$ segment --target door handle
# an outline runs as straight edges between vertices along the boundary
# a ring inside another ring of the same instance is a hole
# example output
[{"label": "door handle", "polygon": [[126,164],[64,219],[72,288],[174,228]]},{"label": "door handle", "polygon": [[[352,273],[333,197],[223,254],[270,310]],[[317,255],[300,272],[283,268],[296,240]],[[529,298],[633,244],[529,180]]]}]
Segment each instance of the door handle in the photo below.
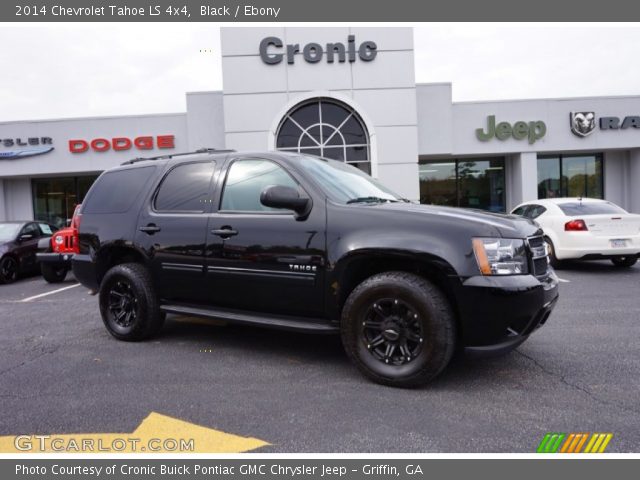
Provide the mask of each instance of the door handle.
[{"label": "door handle", "polygon": [[148,234],[151,235],[160,231],[161,231],[161,228],[156,225],[152,223],[145,226],[139,228],[140,231]]},{"label": "door handle", "polygon": [[220,229],[215,229],[211,230],[211,233],[220,237],[224,239],[238,234],[238,231],[233,229],[230,227],[224,227]]}]

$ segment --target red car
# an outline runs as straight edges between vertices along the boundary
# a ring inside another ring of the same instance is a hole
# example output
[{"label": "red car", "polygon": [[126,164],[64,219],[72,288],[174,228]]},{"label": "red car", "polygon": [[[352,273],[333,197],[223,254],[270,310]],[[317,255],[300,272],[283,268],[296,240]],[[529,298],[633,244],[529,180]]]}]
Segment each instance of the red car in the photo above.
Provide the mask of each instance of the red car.
[{"label": "red car", "polygon": [[49,238],[41,240],[38,245],[39,251],[36,255],[37,260],[40,264],[41,272],[45,280],[50,283],[58,283],[64,281],[68,272],[71,268],[71,261],[74,255],[78,253],[78,229],[80,218],[79,212],[80,204],[75,207],[71,222],[69,226],[57,231]]}]

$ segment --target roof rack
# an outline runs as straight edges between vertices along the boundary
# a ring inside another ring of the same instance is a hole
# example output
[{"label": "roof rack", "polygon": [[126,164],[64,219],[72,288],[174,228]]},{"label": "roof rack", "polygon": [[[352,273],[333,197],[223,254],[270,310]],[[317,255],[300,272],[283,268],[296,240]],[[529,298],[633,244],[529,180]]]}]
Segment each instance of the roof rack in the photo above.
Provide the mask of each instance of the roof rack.
[{"label": "roof rack", "polygon": [[237,150],[229,149],[202,148],[201,148],[191,152],[176,153],[152,157],[138,157],[124,162],[120,165],[130,165],[138,162],[145,161],[161,160],[166,159],[170,159],[174,157],[197,154],[202,153],[225,153],[234,152]]}]

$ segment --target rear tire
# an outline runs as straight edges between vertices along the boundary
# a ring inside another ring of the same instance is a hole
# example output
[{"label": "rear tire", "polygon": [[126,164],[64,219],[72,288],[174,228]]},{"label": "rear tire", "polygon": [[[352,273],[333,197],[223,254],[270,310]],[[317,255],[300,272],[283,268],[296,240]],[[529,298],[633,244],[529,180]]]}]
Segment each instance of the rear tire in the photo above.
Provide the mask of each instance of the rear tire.
[{"label": "rear tire", "polygon": [[6,256],[0,260],[0,284],[6,284],[13,283],[17,279],[18,273],[18,265],[17,261],[14,257],[10,256]]},{"label": "rear tire", "polygon": [[68,272],[68,268],[65,266],[58,266],[58,267],[45,263],[41,263],[41,273],[44,279],[49,283],[60,283],[64,281]]},{"label": "rear tire", "polygon": [[626,257],[622,256],[624,257],[616,257],[611,259],[611,261],[616,267],[623,268],[628,268],[636,264],[638,259],[637,257]]},{"label": "rear tire", "polygon": [[112,267],[106,274],[100,286],[99,299],[100,310],[103,321],[110,334],[119,340],[128,341],[139,341],[152,337],[160,330],[164,322],[165,315],[160,311],[157,297],[150,274],[142,264],[128,263]]},{"label": "rear tire", "polygon": [[561,269],[563,266],[563,262],[556,257],[555,252],[555,248],[553,243],[548,237],[544,237],[545,240],[549,246],[549,252],[548,256],[549,260],[549,264],[555,269]]},{"label": "rear tire", "polygon": [[437,287],[427,280],[414,274],[403,272],[388,272],[372,276],[361,283],[349,296],[342,311],[341,336],[345,350],[350,359],[365,376],[380,384],[398,387],[414,387],[424,385],[438,375],[449,363],[456,345],[456,325],[452,308],[445,296]]}]

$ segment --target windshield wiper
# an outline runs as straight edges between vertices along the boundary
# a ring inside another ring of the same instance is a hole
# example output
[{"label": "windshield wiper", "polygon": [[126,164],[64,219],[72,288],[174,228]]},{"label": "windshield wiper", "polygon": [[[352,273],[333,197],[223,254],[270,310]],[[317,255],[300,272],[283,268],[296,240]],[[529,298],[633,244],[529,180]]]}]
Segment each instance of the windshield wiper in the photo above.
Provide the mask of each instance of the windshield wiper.
[{"label": "windshield wiper", "polygon": [[359,197],[351,199],[346,202],[347,204],[360,203],[377,203],[394,202],[398,202],[398,200],[391,199],[378,197],[374,196],[366,196],[364,197]]}]

